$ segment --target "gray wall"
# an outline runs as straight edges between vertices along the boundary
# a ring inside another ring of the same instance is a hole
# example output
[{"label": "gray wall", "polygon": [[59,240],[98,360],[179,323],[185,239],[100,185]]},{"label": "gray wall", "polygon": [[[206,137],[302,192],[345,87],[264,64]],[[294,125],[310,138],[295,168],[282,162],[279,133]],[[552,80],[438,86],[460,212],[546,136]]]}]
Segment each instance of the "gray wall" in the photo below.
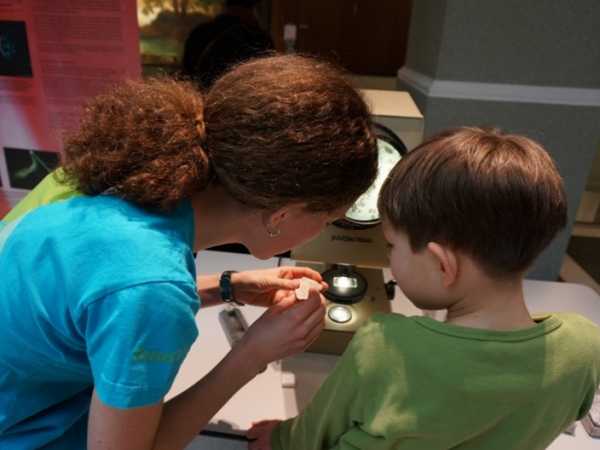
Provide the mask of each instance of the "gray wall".
[{"label": "gray wall", "polygon": [[600,0],[414,0],[406,65],[414,70],[439,79],[501,83],[581,87],[600,87],[600,44]]},{"label": "gray wall", "polygon": [[442,44],[442,38],[444,27],[446,1],[442,0],[429,0],[423,1],[417,0],[413,0],[413,8],[411,18],[408,45],[406,57],[406,65],[412,69],[432,77],[436,76],[440,51]]},{"label": "gray wall", "polygon": [[[559,1],[555,0],[502,1],[480,0],[416,0],[414,4],[406,67],[436,80],[596,89],[600,89],[600,0]],[[569,202],[569,226],[538,259],[528,277],[540,279],[557,279],[577,207],[595,156],[600,146],[600,107],[549,104],[434,97],[410,84],[399,82],[400,87],[409,90],[424,113],[426,136],[447,127],[463,125],[494,125],[511,132],[522,133],[540,142],[553,156],[564,179]]]}]

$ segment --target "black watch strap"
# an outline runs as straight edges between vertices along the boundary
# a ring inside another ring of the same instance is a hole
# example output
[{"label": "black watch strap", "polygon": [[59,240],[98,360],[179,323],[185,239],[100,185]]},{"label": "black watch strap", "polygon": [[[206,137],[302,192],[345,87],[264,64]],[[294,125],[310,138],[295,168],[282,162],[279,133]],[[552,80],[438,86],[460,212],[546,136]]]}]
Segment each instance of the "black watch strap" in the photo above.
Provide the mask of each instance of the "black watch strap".
[{"label": "black watch strap", "polygon": [[221,298],[223,302],[228,303],[233,303],[239,306],[244,306],[244,304],[236,300],[235,298],[231,281],[231,275],[237,271],[226,270],[222,273],[219,280],[219,285]]}]

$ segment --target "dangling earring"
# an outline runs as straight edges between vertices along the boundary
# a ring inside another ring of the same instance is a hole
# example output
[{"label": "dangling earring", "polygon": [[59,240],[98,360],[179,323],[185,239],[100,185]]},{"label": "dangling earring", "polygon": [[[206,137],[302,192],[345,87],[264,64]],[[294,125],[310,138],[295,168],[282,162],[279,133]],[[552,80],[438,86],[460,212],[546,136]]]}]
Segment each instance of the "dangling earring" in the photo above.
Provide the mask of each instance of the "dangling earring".
[{"label": "dangling earring", "polygon": [[280,229],[276,229],[274,230],[267,227],[267,232],[269,236],[269,237],[274,238],[280,235],[281,231]]}]

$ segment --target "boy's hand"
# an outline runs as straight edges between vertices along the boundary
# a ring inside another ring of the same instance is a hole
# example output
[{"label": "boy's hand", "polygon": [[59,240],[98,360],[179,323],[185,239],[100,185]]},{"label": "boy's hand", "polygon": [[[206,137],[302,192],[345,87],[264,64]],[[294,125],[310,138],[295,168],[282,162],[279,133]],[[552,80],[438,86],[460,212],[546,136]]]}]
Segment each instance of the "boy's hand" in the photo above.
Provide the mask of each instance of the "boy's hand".
[{"label": "boy's hand", "polygon": [[253,424],[251,428],[247,431],[246,436],[250,441],[248,447],[249,450],[271,450],[271,437],[273,429],[282,421],[279,420],[265,420]]}]

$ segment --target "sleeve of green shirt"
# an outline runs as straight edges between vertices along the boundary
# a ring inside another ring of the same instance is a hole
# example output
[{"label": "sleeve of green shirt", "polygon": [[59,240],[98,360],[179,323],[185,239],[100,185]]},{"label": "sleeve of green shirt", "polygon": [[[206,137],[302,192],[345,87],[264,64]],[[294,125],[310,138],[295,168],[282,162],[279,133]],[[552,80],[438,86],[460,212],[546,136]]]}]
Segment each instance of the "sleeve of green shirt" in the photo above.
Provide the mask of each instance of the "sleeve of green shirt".
[{"label": "sleeve of green shirt", "polygon": [[346,351],[340,359],[334,370],[321,387],[305,410],[298,417],[282,422],[273,432],[271,442],[273,450],[291,450],[352,449],[361,448],[378,449],[385,437],[371,435],[362,429],[363,409],[368,402],[366,389],[361,389],[369,375],[364,373],[365,367],[360,368],[359,355],[362,342],[362,335],[368,332],[364,327],[354,338]]}]

